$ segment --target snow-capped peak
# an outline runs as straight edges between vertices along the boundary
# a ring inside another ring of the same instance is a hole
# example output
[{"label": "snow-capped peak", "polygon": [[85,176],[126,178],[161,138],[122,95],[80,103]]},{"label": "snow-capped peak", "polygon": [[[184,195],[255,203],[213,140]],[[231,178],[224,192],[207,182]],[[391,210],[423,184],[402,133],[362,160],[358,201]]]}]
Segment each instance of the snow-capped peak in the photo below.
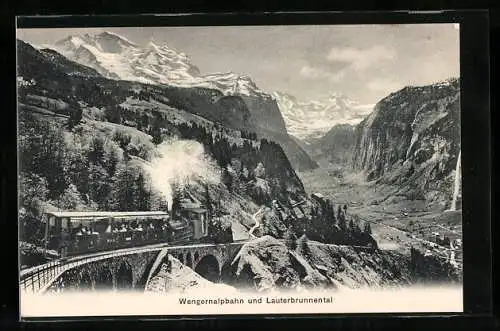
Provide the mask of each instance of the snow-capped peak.
[{"label": "snow-capped peak", "polygon": [[93,68],[106,77],[113,79],[121,79],[156,84],[167,84],[180,79],[188,79],[199,74],[198,68],[192,64],[187,56],[169,48],[165,45],[159,45],[151,40],[146,47],[142,47],[124,37],[112,32],[105,31],[96,35],[70,36],[54,44],[53,48],[72,60]]},{"label": "snow-capped peak", "polygon": [[112,32],[106,31],[103,32],[96,36],[101,39],[106,38],[111,39],[118,40],[127,44],[134,47],[138,47],[138,45],[137,44],[122,36]]},{"label": "snow-capped peak", "polygon": [[334,126],[338,124],[357,124],[367,115],[372,111],[374,105],[362,105],[339,92],[334,92],[319,100],[309,101],[300,101],[290,94],[282,92],[274,92],[272,95],[277,102],[286,124],[288,132],[294,136],[306,142],[311,139],[316,139],[322,136]]},{"label": "snow-capped peak", "polygon": [[166,84],[185,87],[203,87],[216,89],[227,95],[253,95],[268,97],[269,95],[259,89],[248,75],[233,72],[217,73],[201,76],[199,70],[192,62],[189,56],[151,38],[147,44],[142,47],[126,38],[115,33],[105,31],[96,35],[70,36],[54,44],[51,48],[53,48],[72,60],[95,69],[101,74],[112,79],[122,79],[157,84]]}]

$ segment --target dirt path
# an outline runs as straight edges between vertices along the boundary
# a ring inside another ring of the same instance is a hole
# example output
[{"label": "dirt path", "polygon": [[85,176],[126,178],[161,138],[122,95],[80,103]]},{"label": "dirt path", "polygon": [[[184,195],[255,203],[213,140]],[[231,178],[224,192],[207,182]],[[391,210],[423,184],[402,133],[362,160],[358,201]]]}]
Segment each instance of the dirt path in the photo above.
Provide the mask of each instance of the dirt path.
[{"label": "dirt path", "polygon": [[261,207],[252,217],[255,222],[255,224],[249,231],[249,236],[253,238],[257,238],[255,237],[257,236],[253,235],[254,230],[260,226],[260,222],[257,217],[264,209],[266,207]]}]

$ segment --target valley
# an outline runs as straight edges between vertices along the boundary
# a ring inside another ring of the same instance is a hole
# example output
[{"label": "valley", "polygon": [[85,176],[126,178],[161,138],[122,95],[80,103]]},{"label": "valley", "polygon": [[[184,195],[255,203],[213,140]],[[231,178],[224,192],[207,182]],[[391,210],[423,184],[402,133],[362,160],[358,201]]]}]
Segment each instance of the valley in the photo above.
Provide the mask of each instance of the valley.
[{"label": "valley", "polygon": [[[461,211],[445,211],[440,204],[431,204],[424,200],[412,200],[396,195],[400,187],[388,185],[382,185],[371,182],[367,182],[363,173],[356,173],[344,166],[333,165],[326,162],[319,162],[320,167],[312,171],[298,173],[308,193],[318,192],[340,205],[347,205],[347,214],[354,218],[371,223],[372,233],[380,248],[384,250],[396,250],[408,255],[411,247],[418,248],[424,252],[429,250],[434,254],[445,259],[449,258],[450,252],[449,246],[436,245],[436,232],[441,236],[446,236],[451,240],[462,239]],[[462,253],[458,252],[456,255],[457,261]]]}]

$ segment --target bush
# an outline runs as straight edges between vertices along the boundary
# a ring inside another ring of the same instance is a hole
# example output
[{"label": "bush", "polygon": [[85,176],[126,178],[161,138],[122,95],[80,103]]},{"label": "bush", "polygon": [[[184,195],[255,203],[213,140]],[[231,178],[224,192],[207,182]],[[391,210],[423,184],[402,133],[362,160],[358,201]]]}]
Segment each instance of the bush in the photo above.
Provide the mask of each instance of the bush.
[{"label": "bush", "polygon": [[310,257],[311,253],[307,236],[304,234],[298,239],[297,244],[298,253],[303,256],[306,257]]},{"label": "bush", "polygon": [[287,248],[291,250],[295,250],[297,247],[297,239],[294,232],[293,231],[292,227],[289,227],[285,233],[284,236],[285,244]]}]

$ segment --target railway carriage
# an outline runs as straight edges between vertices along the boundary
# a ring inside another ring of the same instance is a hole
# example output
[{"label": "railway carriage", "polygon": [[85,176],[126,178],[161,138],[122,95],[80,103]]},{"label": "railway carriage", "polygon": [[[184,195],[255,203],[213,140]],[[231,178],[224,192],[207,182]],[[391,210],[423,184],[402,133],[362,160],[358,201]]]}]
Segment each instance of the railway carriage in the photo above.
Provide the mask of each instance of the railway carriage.
[{"label": "railway carriage", "polygon": [[70,212],[62,211],[45,213],[42,219],[45,229],[44,243],[46,252],[51,251],[62,257],[79,255],[80,254],[160,243],[178,244],[191,242],[195,242],[208,235],[207,226],[207,216],[205,211],[197,207],[183,212],[183,217],[172,220],[167,212],[159,211],[111,212],[102,211],[96,212]]}]

